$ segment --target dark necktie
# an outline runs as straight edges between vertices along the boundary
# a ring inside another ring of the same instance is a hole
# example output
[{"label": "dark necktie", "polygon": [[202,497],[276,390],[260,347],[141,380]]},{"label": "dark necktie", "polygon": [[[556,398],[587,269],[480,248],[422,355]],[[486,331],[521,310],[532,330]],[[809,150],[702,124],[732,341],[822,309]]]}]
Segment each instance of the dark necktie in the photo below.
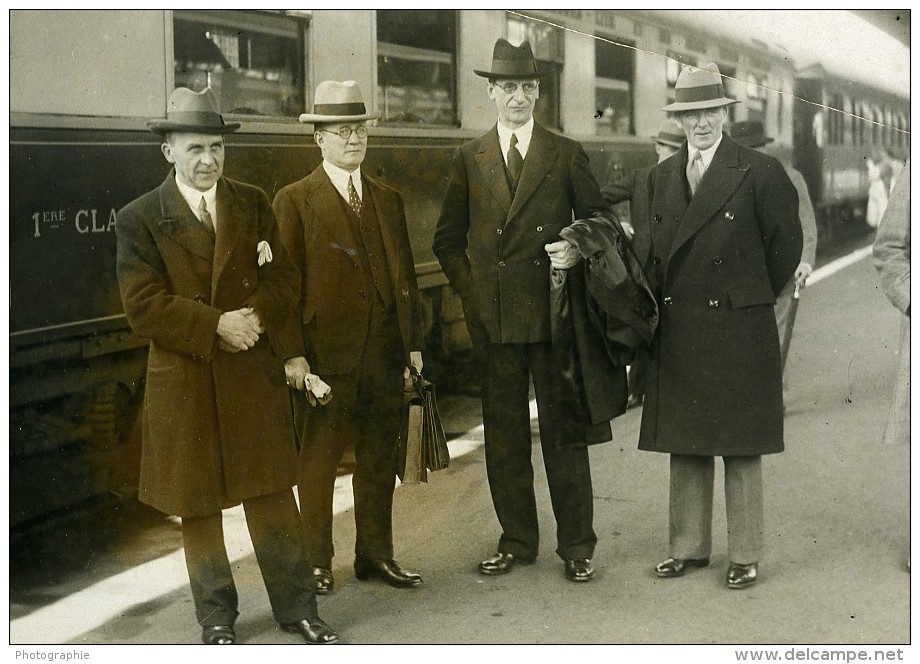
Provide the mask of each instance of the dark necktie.
[{"label": "dark necktie", "polygon": [[205,198],[202,196],[198,207],[199,217],[202,223],[211,235],[215,237],[215,228],[211,214],[208,210]]},{"label": "dark necktie", "polygon": [[348,187],[349,205],[354,212],[356,216],[360,217],[362,204],[355,187],[351,176],[349,176]]},{"label": "dark necktie", "polygon": [[691,195],[695,194],[702,177],[702,169],[703,165],[701,153],[700,152],[696,152],[692,160],[688,162],[686,174],[689,185],[690,185]]},{"label": "dark necktie", "polygon": [[523,166],[523,158],[517,146],[518,141],[516,136],[513,132],[510,141],[510,146],[508,152],[507,162],[509,173],[512,179],[513,185],[517,185]]}]

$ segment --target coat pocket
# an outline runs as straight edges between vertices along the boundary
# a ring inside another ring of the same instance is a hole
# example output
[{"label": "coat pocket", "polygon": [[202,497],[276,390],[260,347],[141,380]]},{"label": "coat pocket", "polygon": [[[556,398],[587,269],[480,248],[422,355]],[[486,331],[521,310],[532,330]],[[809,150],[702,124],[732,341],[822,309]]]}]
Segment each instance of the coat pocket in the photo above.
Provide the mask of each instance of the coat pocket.
[{"label": "coat pocket", "polygon": [[769,305],[771,306],[775,304],[775,296],[771,289],[767,286],[754,285],[733,288],[728,291],[728,297],[731,307],[735,309],[761,305]]}]

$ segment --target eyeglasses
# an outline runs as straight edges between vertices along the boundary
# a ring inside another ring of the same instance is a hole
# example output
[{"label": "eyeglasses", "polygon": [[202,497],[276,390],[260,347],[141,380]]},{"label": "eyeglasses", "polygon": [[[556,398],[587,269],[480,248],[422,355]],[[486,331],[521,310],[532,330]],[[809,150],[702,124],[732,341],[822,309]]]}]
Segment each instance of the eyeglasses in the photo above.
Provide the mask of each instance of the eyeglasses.
[{"label": "eyeglasses", "polygon": [[362,125],[356,128],[352,128],[347,126],[344,126],[335,131],[324,129],[319,130],[326,133],[338,135],[341,139],[346,141],[349,140],[352,134],[356,134],[359,139],[363,139],[367,137],[368,133],[367,127]]},{"label": "eyeglasses", "polygon": [[534,81],[530,81],[519,83],[512,81],[508,81],[503,83],[495,83],[496,86],[503,90],[506,94],[511,95],[515,93],[519,86],[526,96],[534,93],[538,86],[538,82]]}]

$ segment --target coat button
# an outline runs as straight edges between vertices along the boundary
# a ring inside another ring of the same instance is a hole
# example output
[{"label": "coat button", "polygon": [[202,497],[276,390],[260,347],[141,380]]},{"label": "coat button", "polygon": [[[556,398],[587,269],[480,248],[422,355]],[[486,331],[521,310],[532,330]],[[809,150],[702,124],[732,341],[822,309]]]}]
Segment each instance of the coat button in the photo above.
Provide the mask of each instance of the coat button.
[{"label": "coat button", "polygon": [[660,257],[656,256],[653,257],[653,262],[656,266],[661,264],[661,260]]},{"label": "coat button", "polygon": [[499,228],[495,230],[496,231],[498,235],[502,235],[503,231],[503,229]]},{"label": "coat button", "polygon": [[712,259],[712,263],[717,266],[722,264],[723,260],[721,256],[716,256]]},{"label": "coat button", "polygon": [[501,268],[505,266],[505,262],[503,261],[499,261],[498,266]]},{"label": "coat button", "polygon": [[358,295],[360,299],[364,300],[367,296],[366,293],[362,290],[363,291],[359,291]]},{"label": "coat button", "polygon": [[660,222],[662,218],[660,214],[654,214],[653,219],[653,220],[655,223],[659,223]]},{"label": "coat button", "polygon": [[718,299],[710,299],[709,302],[709,307],[714,308],[718,308],[720,303]]},{"label": "coat button", "polygon": [[538,266],[540,265],[540,261],[538,259],[534,259],[533,264],[534,262],[534,265]]},{"label": "coat button", "polygon": [[727,211],[724,216],[726,220],[731,221],[735,218],[735,216],[732,211]]},{"label": "coat button", "polygon": [[673,299],[669,296],[666,296],[663,301],[665,305],[670,305],[673,303]]},{"label": "coat button", "polygon": [[537,232],[543,232],[543,227],[541,226],[537,226],[536,229]]},{"label": "coat button", "polygon": [[243,288],[249,289],[252,285],[251,281],[247,278],[244,278],[241,283],[242,283]]},{"label": "coat button", "polygon": [[204,304],[206,303],[205,299],[201,294],[197,294],[194,296],[194,300],[199,303]]}]

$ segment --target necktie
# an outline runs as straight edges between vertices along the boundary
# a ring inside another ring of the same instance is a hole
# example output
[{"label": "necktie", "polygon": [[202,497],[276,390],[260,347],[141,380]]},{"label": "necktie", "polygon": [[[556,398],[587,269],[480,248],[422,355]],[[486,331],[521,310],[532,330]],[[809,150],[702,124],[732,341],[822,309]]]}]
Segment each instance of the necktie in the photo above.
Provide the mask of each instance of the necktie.
[{"label": "necktie", "polygon": [[694,194],[699,184],[703,174],[702,169],[703,165],[701,153],[700,152],[696,152],[692,160],[688,163],[686,172],[687,178],[691,191],[691,195]]},{"label": "necktie", "polygon": [[207,208],[207,205],[204,197],[202,195],[198,208],[200,219],[202,223],[213,237],[215,234],[215,228],[212,217]]},{"label": "necktie", "polygon": [[523,165],[523,158],[517,146],[518,141],[516,135],[512,133],[507,159],[507,164],[513,183],[516,185],[519,179]]},{"label": "necktie", "polygon": [[348,187],[349,205],[356,215],[360,218],[362,202],[358,195],[351,176],[349,176]]}]

